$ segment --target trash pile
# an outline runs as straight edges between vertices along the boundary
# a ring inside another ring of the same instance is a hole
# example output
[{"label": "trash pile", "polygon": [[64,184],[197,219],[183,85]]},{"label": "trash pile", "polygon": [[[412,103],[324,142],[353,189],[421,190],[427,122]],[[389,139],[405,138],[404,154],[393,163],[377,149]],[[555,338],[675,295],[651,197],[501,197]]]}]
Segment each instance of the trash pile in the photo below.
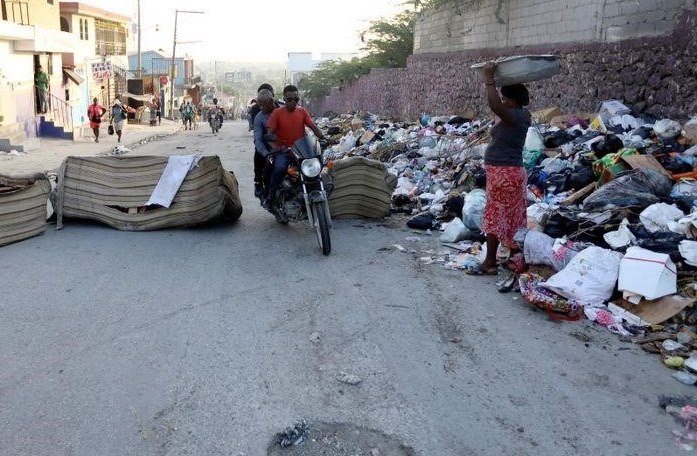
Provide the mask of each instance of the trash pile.
[{"label": "trash pile", "polygon": [[[600,103],[597,112],[564,115],[555,107],[533,113],[534,121],[527,134],[523,156],[527,177],[527,226],[515,236],[521,253],[500,249],[496,256],[516,275],[501,292],[518,288],[527,302],[567,319],[587,318],[659,355],[666,366],[676,369],[676,380],[697,385],[697,355],[692,362],[691,351],[697,349],[697,194],[697,117],[682,125],[674,120],[635,115],[617,99]],[[441,263],[447,268],[466,269],[482,261],[485,250],[481,225],[486,199],[486,174],[482,165],[492,121],[465,116],[431,117],[425,114],[415,123],[383,120],[367,112],[318,120],[338,144],[325,151],[329,160],[362,157],[382,162],[398,179],[392,195],[392,212],[410,215],[407,225],[412,229],[442,231],[440,241],[455,252],[442,251],[421,259],[427,263]]]}]

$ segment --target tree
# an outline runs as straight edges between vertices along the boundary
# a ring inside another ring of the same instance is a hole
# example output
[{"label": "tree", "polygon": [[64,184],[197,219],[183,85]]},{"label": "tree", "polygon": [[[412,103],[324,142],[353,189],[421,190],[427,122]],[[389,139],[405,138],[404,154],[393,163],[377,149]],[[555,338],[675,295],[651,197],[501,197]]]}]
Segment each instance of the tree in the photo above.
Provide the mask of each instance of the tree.
[{"label": "tree", "polygon": [[428,10],[435,9],[441,6],[449,3],[454,0],[404,0],[403,3],[404,5],[412,7],[414,12],[419,12]]},{"label": "tree", "polygon": [[364,44],[362,50],[366,54],[362,57],[353,59],[349,61],[333,61],[323,62],[311,73],[300,80],[299,85],[307,99],[318,99],[328,95],[331,87],[341,87],[363,75],[369,73],[371,68],[392,68],[405,66],[407,58],[413,51],[414,36],[413,32],[416,16],[415,12],[406,11],[388,19],[380,19],[373,21],[367,29],[361,33],[361,39]]},{"label": "tree", "polygon": [[385,68],[405,66],[407,57],[412,54],[414,42],[414,30],[415,14],[410,12],[403,12],[390,19],[382,19],[373,21],[368,29],[360,36],[365,45],[362,49],[368,53],[367,57],[376,67]]}]

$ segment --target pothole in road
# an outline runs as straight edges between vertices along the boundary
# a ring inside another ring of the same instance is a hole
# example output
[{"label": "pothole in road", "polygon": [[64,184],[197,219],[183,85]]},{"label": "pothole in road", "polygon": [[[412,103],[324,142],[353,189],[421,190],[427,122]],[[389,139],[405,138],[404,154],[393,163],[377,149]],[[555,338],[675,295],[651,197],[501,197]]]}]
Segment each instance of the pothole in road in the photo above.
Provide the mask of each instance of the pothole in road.
[{"label": "pothole in road", "polygon": [[412,448],[405,445],[395,438],[376,430],[345,423],[310,422],[303,434],[300,442],[285,448],[281,447],[277,438],[272,441],[267,452],[267,456],[404,456],[415,456],[416,454]]}]

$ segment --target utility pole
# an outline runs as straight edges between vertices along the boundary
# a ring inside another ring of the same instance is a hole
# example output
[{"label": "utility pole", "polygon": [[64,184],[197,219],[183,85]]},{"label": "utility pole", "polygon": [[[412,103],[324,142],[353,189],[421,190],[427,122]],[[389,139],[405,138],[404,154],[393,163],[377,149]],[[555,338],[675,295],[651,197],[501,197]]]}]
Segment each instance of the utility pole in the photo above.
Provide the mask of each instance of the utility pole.
[{"label": "utility pole", "polygon": [[140,0],[137,0],[137,21],[138,25],[137,30],[138,35],[137,52],[137,61],[138,77],[142,79],[142,73],[141,50],[141,15]]},{"label": "utility pole", "polygon": [[174,119],[173,96],[174,92],[175,66],[176,49],[177,39],[177,33],[178,15],[179,13],[198,14],[203,14],[203,11],[191,10],[182,10],[176,9],[175,12],[174,30],[173,45],[173,49],[171,63],[170,97],[169,104],[171,118]]}]

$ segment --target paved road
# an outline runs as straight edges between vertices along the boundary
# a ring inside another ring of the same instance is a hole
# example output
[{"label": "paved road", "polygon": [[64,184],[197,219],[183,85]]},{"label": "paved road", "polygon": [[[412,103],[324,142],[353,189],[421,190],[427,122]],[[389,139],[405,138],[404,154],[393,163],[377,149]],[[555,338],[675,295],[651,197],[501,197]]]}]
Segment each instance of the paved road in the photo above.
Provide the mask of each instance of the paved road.
[{"label": "paved road", "polygon": [[[678,454],[671,440],[672,420],[658,411],[658,394],[687,394],[693,391],[674,381],[658,359],[588,323],[555,323],[522,303],[518,295],[498,295],[490,278],[470,278],[436,265],[422,267],[412,254],[384,249],[398,242],[410,248],[438,248],[433,238],[424,235],[418,244],[403,241],[412,234],[398,219],[380,222],[340,221],[333,231],[333,252],[328,258],[320,255],[313,232],[301,225],[280,226],[252,199],[250,136],[242,123],[226,124],[218,138],[202,129],[141,146],[138,153],[217,153],[238,176],[245,209],[241,219],[232,226],[140,233],[119,232],[100,225],[68,223],[64,229],[1,249],[0,294],[0,455],[264,455],[273,434],[299,419],[366,426],[394,437],[422,456],[471,455],[615,455]],[[336,380],[343,373],[358,375],[363,381],[354,387]]]}]

